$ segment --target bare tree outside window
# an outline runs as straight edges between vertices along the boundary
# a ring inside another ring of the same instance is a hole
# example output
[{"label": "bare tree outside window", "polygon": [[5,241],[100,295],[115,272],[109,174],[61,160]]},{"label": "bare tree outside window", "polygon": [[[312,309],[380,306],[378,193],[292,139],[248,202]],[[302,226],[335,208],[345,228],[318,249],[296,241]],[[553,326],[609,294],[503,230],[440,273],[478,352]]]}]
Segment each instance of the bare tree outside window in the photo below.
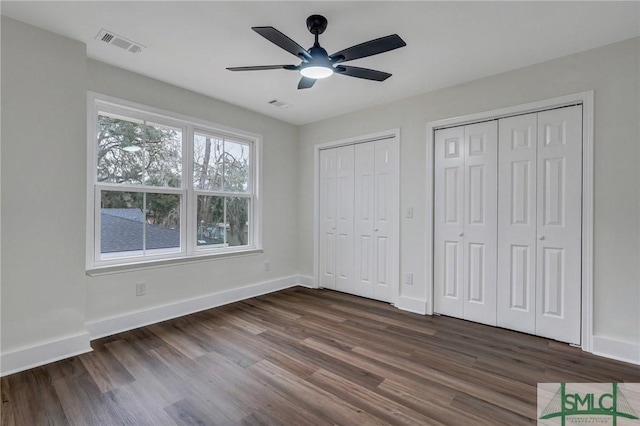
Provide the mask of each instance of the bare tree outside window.
[{"label": "bare tree outside window", "polygon": [[248,245],[248,234],[247,230],[248,220],[249,198],[240,196],[232,196],[232,194],[240,194],[249,192],[250,148],[248,144],[196,133],[194,140],[194,187],[204,195],[198,195],[198,208],[197,212],[198,230],[198,245],[223,244],[231,246]]}]

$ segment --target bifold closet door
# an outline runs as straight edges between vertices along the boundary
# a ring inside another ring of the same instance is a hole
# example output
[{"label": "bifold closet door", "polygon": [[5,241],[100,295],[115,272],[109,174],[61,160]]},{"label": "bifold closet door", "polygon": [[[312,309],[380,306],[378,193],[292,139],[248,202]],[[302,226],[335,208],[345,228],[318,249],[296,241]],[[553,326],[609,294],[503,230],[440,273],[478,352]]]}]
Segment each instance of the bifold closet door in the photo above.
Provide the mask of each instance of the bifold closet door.
[{"label": "bifold closet door", "polygon": [[498,294],[498,325],[504,327],[566,342],[579,344],[581,340],[581,256],[582,106],[572,106],[499,120],[500,162],[499,171]]},{"label": "bifold closet door", "polygon": [[354,146],[349,146],[320,151],[320,257],[319,261],[320,283],[322,287],[348,292],[353,292],[353,272],[354,180]]},{"label": "bifold closet door", "polygon": [[320,150],[320,219],[319,230],[320,236],[319,271],[319,275],[320,286],[324,288],[336,289],[336,268],[335,263],[336,259],[335,246],[337,222],[336,216],[337,208],[337,158],[336,149]]},{"label": "bifold closet door", "polygon": [[498,278],[497,301],[497,322],[498,326],[528,333],[535,334],[536,301],[536,260],[537,194],[536,190],[537,162],[537,113],[499,119],[499,154],[498,239]]},{"label": "bifold closet door", "polygon": [[340,291],[352,293],[354,289],[353,264],[354,260],[354,145],[341,147],[336,149],[337,169],[337,173],[336,238],[336,289]]},{"label": "bifold closet door", "polygon": [[399,261],[398,237],[399,191],[399,148],[397,140],[393,138],[373,142],[375,153],[375,167],[374,171],[375,181],[374,213],[375,277],[373,292],[373,298],[377,300],[394,302],[394,290],[398,291]]},{"label": "bifold closet door", "polygon": [[398,219],[399,191],[399,153],[397,141],[393,138],[355,145],[355,189],[354,196],[355,202],[354,211],[355,215],[354,272],[354,294],[392,303],[394,297],[394,290],[398,285],[398,239],[396,227]]},{"label": "bifold closet door", "polygon": [[495,326],[496,322],[497,216],[497,146],[498,138],[496,121],[481,123],[465,126],[465,142],[464,233],[463,237],[464,247],[464,275],[463,280],[464,318],[470,320]]},{"label": "bifold closet door", "polygon": [[354,235],[355,233],[354,254],[355,261],[354,266],[355,277],[354,288],[354,294],[365,297],[372,298],[375,279],[375,238],[374,234],[375,222],[374,210],[375,202],[375,148],[373,143],[364,143],[355,145],[355,204],[354,208],[355,218]]},{"label": "bifold closet door", "polygon": [[463,319],[463,296],[462,283],[464,272],[463,258],[464,202],[464,127],[455,127],[436,131],[434,151],[435,160],[434,175],[434,208],[434,310],[438,313]]},{"label": "bifold closet door", "polygon": [[465,126],[441,130],[435,133],[435,173],[434,292],[435,312],[496,326],[496,275],[497,251],[497,123],[493,121]]},{"label": "bifold closet door", "polygon": [[581,344],[581,285],[582,145],[582,106],[572,106],[538,113],[537,210],[537,221],[536,318],[536,334],[542,336],[570,343]]}]

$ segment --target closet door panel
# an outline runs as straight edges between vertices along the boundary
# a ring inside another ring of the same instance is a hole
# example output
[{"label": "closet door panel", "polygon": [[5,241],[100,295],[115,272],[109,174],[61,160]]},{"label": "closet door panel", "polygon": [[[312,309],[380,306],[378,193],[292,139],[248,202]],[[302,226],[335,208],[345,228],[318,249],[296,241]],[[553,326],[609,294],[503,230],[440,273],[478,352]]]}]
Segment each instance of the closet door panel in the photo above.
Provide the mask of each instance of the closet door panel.
[{"label": "closet door panel", "polygon": [[373,291],[373,299],[391,302],[394,298],[394,291],[398,286],[398,239],[396,226],[398,219],[399,193],[399,151],[397,141],[393,139],[386,139],[373,142],[375,163],[374,168],[375,195],[374,200],[374,226],[373,233],[374,237],[376,270]]},{"label": "closet door panel", "polygon": [[536,212],[536,168],[537,146],[537,113],[499,119],[499,183],[498,206],[498,251],[497,322],[498,326],[528,333],[535,333]]},{"label": "closet door panel", "polygon": [[335,256],[336,274],[336,289],[342,291],[352,293],[354,289],[353,267],[354,263],[354,145],[341,147],[336,149],[336,252]]},{"label": "closet door panel", "polygon": [[435,157],[434,178],[435,194],[434,207],[434,309],[437,313],[463,318],[463,291],[462,286],[464,261],[463,263],[464,195],[465,168],[464,163],[464,127],[458,127],[435,131]]},{"label": "closet door panel", "polygon": [[537,216],[537,251],[536,292],[537,309],[536,318],[536,334],[565,342],[580,344],[581,306],[581,195],[582,173],[582,106],[575,106],[538,113]]},{"label": "closet door panel", "polygon": [[496,284],[497,238],[497,121],[464,126],[465,139],[464,178],[464,221],[463,232],[464,252],[463,287],[464,313],[463,318],[474,321],[496,326]]},{"label": "closet door panel", "polygon": [[354,234],[355,238],[354,247],[354,294],[371,298],[373,294],[375,275],[376,260],[374,256],[374,227],[375,217],[374,213],[375,181],[374,171],[375,165],[375,151],[373,143],[355,144],[355,156],[354,209],[355,219]]},{"label": "closet door panel", "polygon": [[336,289],[336,258],[337,196],[337,151],[334,149],[320,151],[320,236],[319,271],[320,286],[325,288]]}]

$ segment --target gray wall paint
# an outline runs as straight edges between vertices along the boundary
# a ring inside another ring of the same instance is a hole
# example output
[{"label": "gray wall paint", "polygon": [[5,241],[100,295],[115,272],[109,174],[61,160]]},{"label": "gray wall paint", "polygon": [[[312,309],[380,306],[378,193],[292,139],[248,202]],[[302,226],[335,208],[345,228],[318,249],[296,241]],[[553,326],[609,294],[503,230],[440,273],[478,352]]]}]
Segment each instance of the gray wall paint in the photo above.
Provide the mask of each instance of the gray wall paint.
[{"label": "gray wall paint", "polygon": [[86,57],[84,44],[2,17],[2,62],[1,66],[2,104],[2,199],[2,351],[84,332],[86,279],[84,272],[84,233],[86,189],[85,184],[86,140]]},{"label": "gray wall paint", "polygon": [[414,219],[401,219],[401,272],[414,272],[414,286],[401,285],[400,295],[424,299],[427,293],[424,274],[425,242],[425,209],[431,208],[424,191],[426,155],[426,122],[505,107],[595,89],[595,266],[594,270],[595,304],[594,320],[595,334],[634,343],[640,342],[640,271],[640,209],[639,136],[640,95],[639,64],[640,38],[625,41],[388,104],[304,126],[300,130],[300,161],[299,240],[300,272],[306,275],[313,275],[313,144],[351,137],[393,128],[401,128],[401,209],[414,206]]}]

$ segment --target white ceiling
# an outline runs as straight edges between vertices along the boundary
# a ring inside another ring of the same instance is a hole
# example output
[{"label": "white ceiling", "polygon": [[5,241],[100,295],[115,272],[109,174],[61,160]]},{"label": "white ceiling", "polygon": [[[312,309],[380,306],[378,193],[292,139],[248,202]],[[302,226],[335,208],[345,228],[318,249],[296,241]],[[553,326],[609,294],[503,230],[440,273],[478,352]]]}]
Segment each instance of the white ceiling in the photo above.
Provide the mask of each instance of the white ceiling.
[{"label": "white ceiling", "polygon": [[[175,1],[45,2],[1,1],[1,14],[86,43],[89,57],[259,112],[290,123],[300,125],[521,67],[640,35],[640,2],[389,2],[261,1],[197,2]],[[347,64],[390,72],[394,76],[381,83],[337,75],[317,82],[312,89],[297,90],[299,73],[282,70],[231,73],[225,67],[236,66],[298,63],[297,59],[252,31],[251,26],[273,26],[303,46],[311,47],[314,37],[307,31],[305,21],[310,14],[323,14],[330,22],[319,42],[330,54],[347,47],[396,32],[407,42],[406,47],[376,56],[353,61]],[[148,47],[142,53],[135,55],[94,39],[102,27]],[[293,105],[287,109],[277,109],[267,103],[277,98]]]}]

